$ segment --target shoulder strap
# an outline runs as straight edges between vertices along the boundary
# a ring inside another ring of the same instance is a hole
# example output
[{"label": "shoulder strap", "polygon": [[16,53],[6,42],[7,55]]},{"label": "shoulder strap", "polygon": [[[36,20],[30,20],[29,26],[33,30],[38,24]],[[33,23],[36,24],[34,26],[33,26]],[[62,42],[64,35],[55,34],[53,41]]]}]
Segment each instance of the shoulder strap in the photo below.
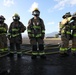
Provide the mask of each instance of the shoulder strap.
[{"label": "shoulder strap", "polygon": [[[32,18],[31,21],[31,25],[33,25],[33,22],[34,18]],[[40,19],[39,17],[40,23],[42,21],[41,17]]]}]

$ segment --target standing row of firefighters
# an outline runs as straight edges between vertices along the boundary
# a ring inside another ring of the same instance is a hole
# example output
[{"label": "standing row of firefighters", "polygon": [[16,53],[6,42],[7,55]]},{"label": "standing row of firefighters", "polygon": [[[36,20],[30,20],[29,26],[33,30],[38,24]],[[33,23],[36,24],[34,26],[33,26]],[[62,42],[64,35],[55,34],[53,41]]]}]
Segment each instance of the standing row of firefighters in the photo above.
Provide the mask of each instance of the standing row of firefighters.
[{"label": "standing row of firefighters", "polygon": [[[17,14],[13,14],[15,15],[11,18],[13,18],[13,23],[12,21],[8,30],[8,25],[5,23],[4,22],[5,19],[4,16],[1,15],[0,18],[0,52],[8,51],[7,41],[7,37],[8,37],[10,44],[10,56],[13,56],[14,53],[13,53],[16,49],[19,57],[21,56],[21,50],[20,46],[22,43],[22,37],[21,33],[23,33],[26,29],[26,28],[22,22],[20,22],[20,16]],[[34,59],[38,56],[36,55],[39,54],[41,58],[46,58],[44,51],[44,42],[43,40],[45,36],[45,26],[43,20],[39,17],[40,13],[40,11],[36,8],[32,13],[32,14],[34,17],[29,20],[27,28],[28,36],[30,40],[30,42],[32,46],[32,59]],[[69,45],[69,41],[71,38],[72,42],[72,46],[71,51],[73,55],[75,55],[76,49],[76,14],[75,12],[72,16],[69,11],[68,13],[67,13],[62,17],[63,19],[59,24],[60,29],[59,34],[61,35],[61,39],[62,43],[61,41],[60,54],[63,55],[68,55],[67,53]],[[8,36],[7,34],[8,32]]]},{"label": "standing row of firefighters", "polygon": [[[13,23],[12,21],[8,30],[8,28],[7,24],[4,23],[5,18],[3,18],[5,17],[1,15],[0,18],[0,52],[6,51],[7,50],[8,52],[7,43],[7,37],[8,37],[10,45],[10,56],[13,56],[16,49],[18,56],[19,57],[21,57],[21,50],[20,46],[22,43],[22,37],[21,33],[23,33],[26,29],[26,28],[22,22],[20,22],[20,16],[17,14],[16,14],[12,17],[13,19]],[[38,53],[39,53],[41,58],[46,58],[44,54],[44,41],[43,41],[45,34],[45,26],[43,20],[39,17],[40,13],[40,11],[36,8],[32,13],[32,14],[34,17],[29,20],[27,28],[28,36],[30,40],[30,42],[32,46],[32,57],[30,58],[35,59],[36,58]],[[7,34],[8,32],[8,36]]]},{"label": "standing row of firefighters", "polygon": [[71,52],[74,56],[76,52],[76,14],[75,12],[72,16],[70,12],[69,12],[62,16],[63,20],[59,23],[60,31],[59,30],[60,33],[59,34],[61,35],[61,39],[62,43],[61,41],[60,54],[63,55],[68,55],[69,41],[72,40],[72,43]]}]

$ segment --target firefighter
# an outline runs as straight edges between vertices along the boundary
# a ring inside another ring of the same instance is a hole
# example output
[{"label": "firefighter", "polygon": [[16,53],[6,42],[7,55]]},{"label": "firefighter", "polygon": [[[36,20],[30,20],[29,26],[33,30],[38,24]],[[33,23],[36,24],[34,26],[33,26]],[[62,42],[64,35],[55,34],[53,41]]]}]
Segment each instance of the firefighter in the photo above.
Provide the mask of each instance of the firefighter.
[{"label": "firefighter", "polygon": [[13,56],[15,54],[13,54],[16,50],[17,52],[17,56],[20,57],[21,57],[21,50],[20,46],[22,43],[22,37],[21,33],[23,33],[26,29],[26,28],[23,23],[19,21],[20,19],[20,17],[16,12],[13,17],[11,18],[13,18],[13,22],[11,22],[8,32],[9,33],[8,37],[10,42],[10,55]]},{"label": "firefighter", "polygon": [[[39,17],[40,13],[41,12],[37,9],[39,8],[35,8],[33,12],[32,11],[32,15],[35,16],[29,20],[27,28],[28,36],[30,40],[30,42],[32,46],[32,57],[31,58],[33,59],[37,57],[38,52],[39,51],[40,58],[46,58],[46,56],[44,54],[44,40],[43,42],[45,35],[45,26],[43,20]],[[38,51],[37,50],[38,48]]]},{"label": "firefighter", "polygon": [[59,23],[60,31],[59,32],[61,35],[61,40],[62,42],[61,41],[60,54],[61,56],[65,56],[68,55],[67,50],[68,52],[69,42],[71,35],[71,29],[69,23],[70,22],[72,18],[70,12],[66,13],[65,16],[64,14],[62,18],[64,19]]},{"label": "firefighter", "polygon": [[74,20],[70,23],[72,32],[72,44],[71,53],[74,55],[76,55],[76,12],[75,12],[72,17],[72,20]]},{"label": "firefighter", "polygon": [[6,23],[4,23],[5,19],[3,15],[0,15],[0,52],[8,52],[7,39],[7,33],[8,27]]}]

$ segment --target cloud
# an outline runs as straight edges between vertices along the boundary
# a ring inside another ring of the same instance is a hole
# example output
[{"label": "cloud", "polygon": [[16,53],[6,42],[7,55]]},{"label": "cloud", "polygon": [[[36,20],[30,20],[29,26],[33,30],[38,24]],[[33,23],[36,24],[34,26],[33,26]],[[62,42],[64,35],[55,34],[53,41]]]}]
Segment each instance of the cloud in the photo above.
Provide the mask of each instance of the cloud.
[{"label": "cloud", "polygon": [[51,21],[53,22],[48,22],[47,25],[55,24],[55,22]]},{"label": "cloud", "polygon": [[58,10],[63,9],[67,6],[72,6],[76,5],[76,0],[56,0],[54,1],[58,2],[54,7],[54,9],[60,9]]},{"label": "cloud", "polygon": [[3,5],[9,7],[14,4],[14,0],[4,0],[3,3]]},{"label": "cloud", "polygon": [[31,7],[30,6],[29,12],[31,12],[35,9],[33,8],[38,8],[38,3],[34,2]]},{"label": "cloud", "polygon": [[53,0],[58,3],[51,9],[49,9],[49,13],[51,11],[57,10],[55,9],[59,10],[62,10],[66,7],[71,7],[76,5],[76,0]]}]

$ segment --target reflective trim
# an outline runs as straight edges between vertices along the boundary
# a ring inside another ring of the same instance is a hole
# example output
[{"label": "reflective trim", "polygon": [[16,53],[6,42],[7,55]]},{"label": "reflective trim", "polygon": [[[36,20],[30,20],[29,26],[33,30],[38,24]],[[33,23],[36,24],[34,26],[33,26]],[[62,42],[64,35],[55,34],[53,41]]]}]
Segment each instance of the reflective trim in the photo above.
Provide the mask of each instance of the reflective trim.
[{"label": "reflective trim", "polygon": [[38,55],[38,52],[32,52],[32,55]]},{"label": "reflective trim", "polygon": [[31,30],[27,30],[27,32],[31,32]]},{"label": "reflective trim", "polygon": [[8,49],[9,48],[5,48],[3,49],[7,51]]},{"label": "reflective trim", "polygon": [[32,37],[34,37],[34,34],[31,34]]},{"label": "reflective trim", "polygon": [[42,33],[45,33],[45,30],[42,30]]},{"label": "reflective trim", "polygon": [[60,51],[64,51],[68,50],[68,48],[60,48]]},{"label": "reflective trim", "polygon": [[73,36],[76,36],[76,34],[73,34]]},{"label": "reflective trim", "polygon": [[17,54],[21,54],[23,52],[17,52]]},{"label": "reflective trim", "polygon": [[15,36],[21,35],[19,33],[17,34],[12,34],[12,37],[17,37]]},{"label": "reflective trim", "polygon": [[20,29],[12,29],[12,31],[18,31]]},{"label": "reflective trim", "polygon": [[44,52],[39,52],[39,55],[44,55],[46,53]]},{"label": "reflective trim", "polygon": [[31,34],[32,37],[36,37],[36,38],[41,36],[41,34],[37,34],[36,36],[33,34]]},{"label": "reflective trim", "polygon": [[37,36],[36,34],[36,37],[40,37],[41,35],[42,34],[38,34]]},{"label": "reflective trim", "polygon": [[0,49],[0,51],[2,51],[3,53],[4,49]]},{"label": "reflective trim", "polygon": [[40,29],[42,27],[35,25],[34,24],[33,28],[37,28]]},{"label": "reflective trim", "polygon": [[75,30],[76,26],[73,26],[73,30],[74,28]]},{"label": "reflective trim", "polygon": [[0,30],[7,31],[4,27],[0,27]]},{"label": "reflective trim", "polygon": [[76,48],[71,48],[72,51],[76,51]]},{"label": "reflective trim", "polygon": [[11,35],[11,33],[7,33],[7,35]]},{"label": "reflective trim", "polygon": [[65,33],[64,29],[63,31],[62,29],[61,33]]},{"label": "reflective trim", "polygon": [[15,53],[15,51],[10,51],[10,53]]},{"label": "reflective trim", "polygon": [[65,33],[70,34],[72,33],[68,31]]}]

